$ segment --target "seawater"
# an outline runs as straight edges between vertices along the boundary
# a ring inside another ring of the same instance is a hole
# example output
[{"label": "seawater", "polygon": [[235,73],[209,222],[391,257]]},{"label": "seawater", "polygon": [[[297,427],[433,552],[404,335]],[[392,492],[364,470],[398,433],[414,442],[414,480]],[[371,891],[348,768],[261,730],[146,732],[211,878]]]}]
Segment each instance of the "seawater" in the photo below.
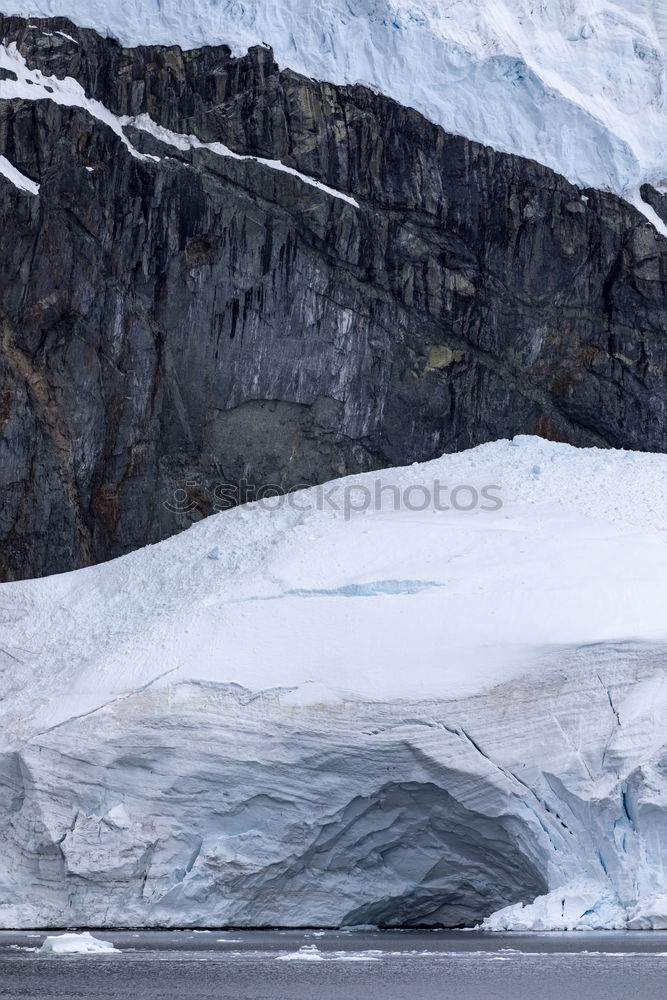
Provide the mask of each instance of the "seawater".
[{"label": "seawater", "polygon": [[667,933],[488,934],[479,932],[407,931],[307,931],[217,931],[93,932],[118,947],[116,954],[49,956],[37,952],[46,934],[42,932],[0,932],[0,998],[40,1000],[258,1000],[468,1000],[628,1000],[665,1000],[667,996]]}]

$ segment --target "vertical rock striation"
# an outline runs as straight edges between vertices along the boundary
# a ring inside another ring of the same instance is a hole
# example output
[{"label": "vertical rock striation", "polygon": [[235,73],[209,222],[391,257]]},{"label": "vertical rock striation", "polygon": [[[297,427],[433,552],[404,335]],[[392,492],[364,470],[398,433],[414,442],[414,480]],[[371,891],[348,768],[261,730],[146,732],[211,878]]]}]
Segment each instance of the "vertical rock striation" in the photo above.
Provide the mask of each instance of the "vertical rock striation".
[{"label": "vertical rock striation", "polygon": [[267,47],[233,59],[227,49],[125,48],[61,19],[36,22],[0,17],[0,154],[38,193],[0,173],[0,491],[0,575],[7,580],[63,571],[117,556],[167,536],[220,507],[217,483],[244,481],[286,487],[435,456],[515,433],[535,433],[576,444],[666,450],[667,242],[639,211],[611,194],[578,189],[545,167],[447,134],[415,112],[360,87],[333,87],[278,69]]}]

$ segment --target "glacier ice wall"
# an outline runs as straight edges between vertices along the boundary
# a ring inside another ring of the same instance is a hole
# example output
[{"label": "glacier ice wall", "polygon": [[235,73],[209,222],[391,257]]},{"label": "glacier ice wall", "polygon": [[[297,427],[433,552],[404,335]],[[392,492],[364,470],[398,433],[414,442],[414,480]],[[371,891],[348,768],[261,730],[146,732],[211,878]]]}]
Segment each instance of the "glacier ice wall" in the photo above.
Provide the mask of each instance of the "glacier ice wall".
[{"label": "glacier ice wall", "polygon": [[573,447],[520,437],[384,474],[381,481],[402,493],[434,483],[498,484],[504,506],[491,512],[397,508],[392,490],[346,519],[317,499],[347,487],[359,492],[376,481],[373,473],[294,495],[296,503],[271,510],[255,504],[212,517],[171,540],[97,567],[2,587],[0,627],[0,927],[59,926],[471,925],[517,928],[667,926],[667,621],[666,456]]},{"label": "glacier ice wall", "polygon": [[237,55],[257,44],[270,44],[280,65],[337,84],[362,82],[418,110],[450,132],[545,163],[578,184],[628,194],[647,181],[661,188],[666,182],[666,85],[667,7],[651,0],[423,0],[419,4],[402,0],[244,0],[118,0],[102,3],[97,0],[5,0],[3,11],[33,17],[64,16],[115,37],[127,45],[162,43],[188,48],[227,43]]},{"label": "glacier ice wall", "polygon": [[139,692],[104,710],[41,734],[0,758],[0,828],[4,850],[0,866],[0,925],[5,926],[293,926],[473,924],[499,910],[489,926],[665,926],[667,916],[653,897],[665,883],[667,800],[665,647],[605,646],[563,653],[542,664],[544,675],[511,682],[469,699],[392,703],[292,704],[284,691],[252,693],[234,685],[184,684]]}]

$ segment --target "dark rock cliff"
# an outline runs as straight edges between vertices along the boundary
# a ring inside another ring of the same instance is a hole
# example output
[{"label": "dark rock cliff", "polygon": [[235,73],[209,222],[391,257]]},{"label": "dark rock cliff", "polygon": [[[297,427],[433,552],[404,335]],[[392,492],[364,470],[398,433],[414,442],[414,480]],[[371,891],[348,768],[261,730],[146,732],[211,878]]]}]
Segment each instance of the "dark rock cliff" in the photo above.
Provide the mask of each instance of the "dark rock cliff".
[{"label": "dark rock cliff", "polygon": [[[579,444],[666,451],[667,242],[637,210],[611,194],[579,190],[543,166],[447,134],[415,112],[360,87],[334,87],[279,70],[267,48],[234,60],[226,49],[124,48],[60,19],[32,22],[0,17],[0,36],[47,76],[72,77],[115,115],[148,115],[171,131],[225,144],[238,153],[275,159],[357,200],[360,207],[260,163],[162,143],[128,124],[125,131],[136,148],[160,159],[134,158],[114,131],[84,110],[45,99],[0,99],[0,155],[41,186],[38,197],[19,190],[0,175],[0,577],[7,580],[73,569],[157,541],[215,509],[215,484],[242,480],[288,486],[414,461],[517,433],[534,433]],[[175,512],[164,505],[180,486]]]}]

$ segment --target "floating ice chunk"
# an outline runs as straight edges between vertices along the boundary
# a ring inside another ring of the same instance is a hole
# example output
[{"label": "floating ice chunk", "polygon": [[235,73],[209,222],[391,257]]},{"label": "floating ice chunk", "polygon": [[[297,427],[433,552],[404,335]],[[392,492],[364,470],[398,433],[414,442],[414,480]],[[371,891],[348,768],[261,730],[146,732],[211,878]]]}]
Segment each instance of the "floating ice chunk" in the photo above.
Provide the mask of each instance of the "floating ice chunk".
[{"label": "floating ice chunk", "polygon": [[339,951],[329,952],[324,954],[319,951],[316,945],[304,945],[296,952],[277,956],[278,960],[287,961],[305,961],[366,962],[376,962],[381,960],[382,953],[377,950],[354,952]]},{"label": "floating ice chunk", "polygon": [[296,953],[290,953],[278,956],[278,960],[289,961],[323,961],[324,957],[319,951],[316,945],[304,945]]},{"label": "floating ice chunk", "polygon": [[627,924],[626,912],[612,892],[604,892],[599,883],[584,883],[578,884],[573,883],[536,898],[533,902],[526,905],[519,903],[505,907],[491,915],[482,924],[483,930],[496,931],[610,930],[626,929]]},{"label": "floating ice chunk", "polygon": [[68,933],[47,937],[39,950],[39,954],[52,954],[56,955],[71,954],[86,954],[109,953],[118,951],[112,943],[95,938],[88,932]]},{"label": "floating ice chunk", "polygon": [[367,952],[354,953],[338,952],[331,956],[331,961],[342,962],[377,962],[382,960],[378,955]]}]

